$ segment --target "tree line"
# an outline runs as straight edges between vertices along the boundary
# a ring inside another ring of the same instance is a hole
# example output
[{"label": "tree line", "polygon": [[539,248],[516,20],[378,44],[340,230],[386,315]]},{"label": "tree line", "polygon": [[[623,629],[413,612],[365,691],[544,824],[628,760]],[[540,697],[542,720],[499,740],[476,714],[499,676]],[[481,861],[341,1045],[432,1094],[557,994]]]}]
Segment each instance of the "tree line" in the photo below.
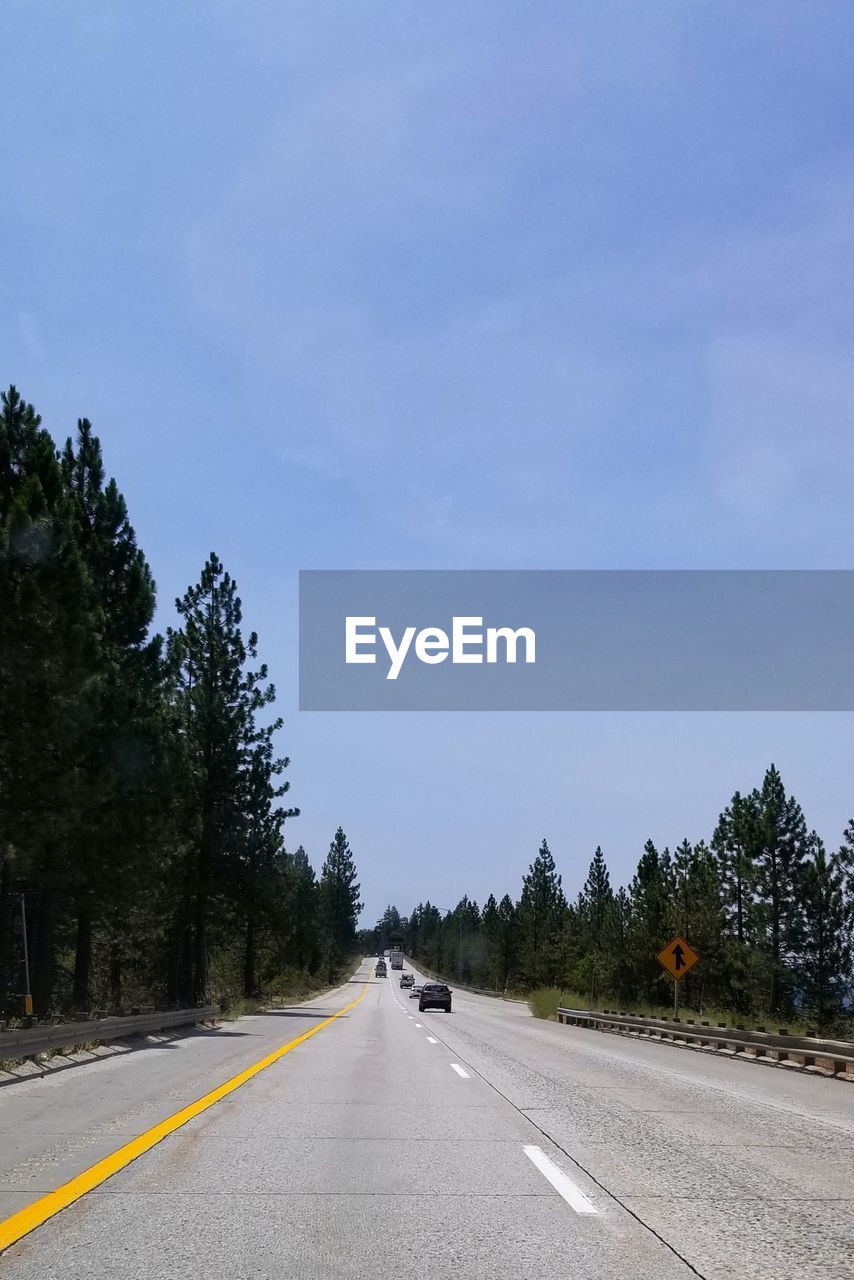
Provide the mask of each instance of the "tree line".
[{"label": "tree line", "polygon": [[374,929],[363,934],[365,947],[376,950],[398,942],[416,962],[479,987],[530,991],[551,986],[569,990],[595,1007],[672,1004],[674,987],[655,957],[674,935],[682,935],[700,955],[700,961],[681,982],[682,1003],[698,1011],[712,1007],[743,1015],[807,1016],[823,1029],[843,1027],[852,1017],[852,944],[854,940],[854,820],[848,824],[837,851],[829,852],[807,824],[800,804],[785,789],[779,770],[772,764],[758,788],[734,795],[721,814],[708,842],[684,840],[672,850],[646,842],[629,885],[614,887],[601,847],[595,850],[584,886],[574,901],[568,901],[549,845],[544,839],[523,880],[519,900],[490,894],[482,908],[465,896],[453,911],[443,912],[429,902],[419,903],[407,918],[390,905]]},{"label": "tree line", "polygon": [[11,386],[0,402],[0,1017],[21,1012],[24,983],[24,918],[34,1013],[157,1002],[182,1004],[257,995],[261,988],[295,972],[332,982],[354,950],[360,902],[356,866],[343,829],[337,829],[318,878],[303,847],[286,851],[283,828],[300,810],[286,806],[288,760],[277,747],[283,721],[274,715],[275,689],[258,655],[258,635],[246,629],[236,583],[214,552],[176,605],[177,625],[154,635],[155,583],[116,481],[106,477],[101,445],[88,419],[78,419],[76,433],[58,449],[34,408]]}]

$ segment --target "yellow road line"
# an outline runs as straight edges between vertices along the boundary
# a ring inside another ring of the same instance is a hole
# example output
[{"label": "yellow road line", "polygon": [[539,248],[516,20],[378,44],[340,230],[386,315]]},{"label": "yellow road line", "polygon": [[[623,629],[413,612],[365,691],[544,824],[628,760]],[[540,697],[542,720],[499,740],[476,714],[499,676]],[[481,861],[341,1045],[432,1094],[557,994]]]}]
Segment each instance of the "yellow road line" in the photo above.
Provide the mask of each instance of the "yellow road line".
[{"label": "yellow road line", "polygon": [[350,1010],[363,998],[369,988],[367,983],[357,998],[329,1017],[224,1083],[122,1146],[58,1188],[0,1222],[0,1253],[59,1212],[95,1188],[198,1115],[234,1091]]}]

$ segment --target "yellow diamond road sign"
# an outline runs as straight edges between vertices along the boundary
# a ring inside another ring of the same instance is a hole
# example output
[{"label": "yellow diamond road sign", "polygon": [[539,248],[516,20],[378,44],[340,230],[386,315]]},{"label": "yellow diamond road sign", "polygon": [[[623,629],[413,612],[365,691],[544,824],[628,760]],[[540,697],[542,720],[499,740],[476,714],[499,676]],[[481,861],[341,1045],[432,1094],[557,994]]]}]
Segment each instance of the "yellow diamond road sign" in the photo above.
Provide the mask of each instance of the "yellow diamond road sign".
[{"label": "yellow diamond road sign", "polygon": [[700,958],[690,945],[680,936],[675,936],[657,955],[657,960],[670,975],[677,981],[684,977]]}]

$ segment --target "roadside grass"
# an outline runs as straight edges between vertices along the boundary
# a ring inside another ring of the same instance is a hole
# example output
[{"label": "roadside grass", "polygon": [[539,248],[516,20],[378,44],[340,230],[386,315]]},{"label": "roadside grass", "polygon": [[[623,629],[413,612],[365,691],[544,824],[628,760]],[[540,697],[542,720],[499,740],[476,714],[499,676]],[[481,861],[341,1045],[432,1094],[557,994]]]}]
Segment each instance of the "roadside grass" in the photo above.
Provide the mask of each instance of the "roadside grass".
[{"label": "roadside grass", "polygon": [[268,1010],[274,1002],[297,1004],[319,997],[336,988],[353,977],[362,961],[362,957],[355,957],[337,976],[335,981],[330,984],[303,971],[295,970],[286,972],[269,985],[259,997],[249,998],[224,993],[216,1001],[221,1007],[220,1020],[230,1022]]},{"label": "roadside grass", "polygon": [[529,993],[528,1000],[532,1014],[536,1017],[548,1020],[556,1020],[558,1007],[580,1007],[576,1005],[570,1005],[571,992],[563,992],[557,987],[548,987],[535,990]]},{"label": "roadside grass", "polygon": [[[527,998],[534,1017],[556,1021],[558,1007],[615,1012],[642,1017],[673,1020],[673,1007],[643,1002],[632,1002],[624,1006],[606,998],[591,1005],[589,997],[572,990],[549,987],[531,991]],[[695,1009],[686,1006],[680,1009],[680,1020],[708,1021],[712,1026],[720,1024],[730,1028],[740,1028],[776,1033],[782,1029],[793,1035],[815,1034],[819,1029],[815,1022],[801,1016],[783,1017],[777,1015],[760,1013],[748,1016],[729,1009],[712,1006]],[[820,1034],[849,1040],[854,1032],[854,1027],[841,1025],[837,1027],[823,1030]]]}]

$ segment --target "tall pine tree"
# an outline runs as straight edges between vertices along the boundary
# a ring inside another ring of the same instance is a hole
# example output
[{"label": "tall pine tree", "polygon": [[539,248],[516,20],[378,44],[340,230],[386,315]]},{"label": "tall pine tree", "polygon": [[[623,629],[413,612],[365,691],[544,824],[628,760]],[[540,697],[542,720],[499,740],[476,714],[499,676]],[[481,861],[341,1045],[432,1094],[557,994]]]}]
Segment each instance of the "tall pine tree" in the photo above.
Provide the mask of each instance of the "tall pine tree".
[{"label": "tall pine tree", "polygon": [[148,641],[147,633],[154,613],[155,596],[152,576],[129,521],[126,503],[113,479],[106,483],[101,447],[88,419],[78,420],[76,441],[67,439],[61,462],[63,479],[72,507],[76,537],[90,580],[99,636],[97,679],[91,726],[78,761],[78,775],[85,794],[81,817],[69,842],[73,865],[71,900],[76,917],[73,1002],[80,1009],[90,1003],[93,931],[101,921],[108,932],[110,983],[113,1004],[121,1004],[123,962],[134,950],[132,934],[137,904],[144,898],[147,878],[146,858],[152,857],[157,813],[150,799],[156,760],[160,663],[160,640]]},{"label": "tall pine tree", "polygon": [[518,929],[519,956],[523,977],[532,988],[555,983],[559,975],[559,938],[566,908],[566,901],[554,859],[544,838],[523,882],[522,891],[516,914]]},{"label": "tall pine tree", "polygon": [[317,967],[320,957],[319,916],[319,888],[316,875],[304,847],[300,845],[289,861],[289,873],[291,885],[291,953],[298,969],[302,972],[312,971]]},{"label": "tall pine tree", "polygon": [[786,793],[779,771],[772,764],[766,773],[761,790],[752,793],[756,811],[755,850],[757,912],[761,931],[760,944],[767,957],[768,972],[767,1003],[772,1012],[783,1013],[792,1009],[794,977],[792,962],[798,952],[802,937],[802,906],[798,892],[801,881],[801,871],[808,845],[805,819],[797,801]]},{"label": "tall pine tree", "polygon": [[343,829],[339,826],[334,836],[322,869],[320,884],[320,910],[324,960],[328,981],[332,982],[342,963],[354,950],[358,917],[363,905],[360,899],[360,890],[355,863]]},{"label": "tall pine tree", "polygon": [[748,944],[753,938],[753,898],[757,874],[755,862],[756,850],[756,828],[758,817],[755,799],[750,796],[744,797],[737,791],[727,809],[721,814],[712,839],[712,845],[719,862],[721,883],[729,930],[739,945]]},{"label": "tall pine tree", "polygon": [[174,712],[181,745],[181,805],[184,817],[185,857],[175,932],[177,997],[202,1001],[207,997],[210,931],[215,906],[223,901],[233,880],[242,826],[241,809],[247,753],[257,739],[254,716],[275,696],[271,686],[265,686],[267,669],[247,670],[247,662],[257,660],[257,636],[253,632],[245,642],[241,633],[242,607],[236,584],[212,552],[197,583],[175,605],[184,622],[181,629],[168,632],[168,653],[175,672]]}]

